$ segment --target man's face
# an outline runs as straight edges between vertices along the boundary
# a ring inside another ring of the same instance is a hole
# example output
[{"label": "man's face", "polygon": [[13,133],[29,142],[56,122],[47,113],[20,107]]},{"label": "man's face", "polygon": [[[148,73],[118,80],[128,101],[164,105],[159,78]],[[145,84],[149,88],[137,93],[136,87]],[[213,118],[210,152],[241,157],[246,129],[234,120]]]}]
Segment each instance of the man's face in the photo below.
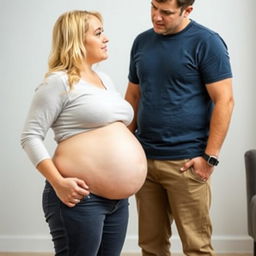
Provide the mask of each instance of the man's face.
[{"label": "man's face", "polygon": [[159,3],[155,0],[152,0],[151,5],[151,17],[153,25],[154,30],[156,33],[165,35],[170,34],[174,34],[180,31],[184,28],[187,21],[188,14],[192,11],[192,6],[187,7],[183,10],[179,7],[177,5],[176,0],[170,0],[163,3]]}]

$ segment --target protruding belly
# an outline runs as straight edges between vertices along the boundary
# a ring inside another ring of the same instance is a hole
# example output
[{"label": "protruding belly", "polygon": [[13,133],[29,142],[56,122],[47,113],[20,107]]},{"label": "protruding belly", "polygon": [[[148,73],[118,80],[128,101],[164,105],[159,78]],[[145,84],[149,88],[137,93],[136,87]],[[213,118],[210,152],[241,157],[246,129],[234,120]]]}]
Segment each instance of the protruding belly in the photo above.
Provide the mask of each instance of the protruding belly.
[{"label": "protruding belly", "polygon": [[91,193],[111,199],[118,199],[125,198],[137,192],[143,184],[146,176],[147,168],[146,158],[143,150],[140,144],[135,137],[122,122],[117,122],[104,127],[76,135],[60,143],[57,148],[54,155],[53,160],[56,166],[62,175],[68,177],[76,177],[84,180],[89,186]]}]

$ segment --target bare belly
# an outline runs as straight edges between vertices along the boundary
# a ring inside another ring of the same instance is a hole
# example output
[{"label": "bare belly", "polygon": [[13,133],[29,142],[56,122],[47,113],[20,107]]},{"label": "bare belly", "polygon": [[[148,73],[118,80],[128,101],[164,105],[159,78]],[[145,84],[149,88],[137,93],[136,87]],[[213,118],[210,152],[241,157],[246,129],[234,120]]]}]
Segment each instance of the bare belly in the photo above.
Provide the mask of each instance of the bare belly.
[{"label": "bare belly", "polygon": [[88,184],[91,193],[111,199],[118,199],[125,198],[137,192],[143,184],[146,176],[147,168],[146,158],[143,150],[140,144],[135,137],[122,122],[117,122],[107,126],[76,135],[66,140],[59,143],[54,155],[53,160],[56,166],[62,175],[66,177],[76,177],[82,179]]}]

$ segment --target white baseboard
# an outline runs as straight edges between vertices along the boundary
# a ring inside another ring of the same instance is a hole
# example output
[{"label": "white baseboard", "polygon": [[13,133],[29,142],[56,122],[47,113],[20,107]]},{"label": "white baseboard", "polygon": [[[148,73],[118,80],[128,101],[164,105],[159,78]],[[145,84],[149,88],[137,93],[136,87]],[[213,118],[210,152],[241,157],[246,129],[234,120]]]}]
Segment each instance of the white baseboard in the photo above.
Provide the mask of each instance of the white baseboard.
[{"label": "white baseboard", "polygon": [[[53,252],[53,246],[50,237],[46,236],[0,236],[0,252]],[[253,241],[247,236],[214,236],[212,240],[213,241],[213,245],[217,253],[251,253],[253,250]],[[137,236],[127,236],[124,246],[123,251],[124,252],[138,253],[140,250],[137,244]],[[172,252],[177,253],[181,253],[182,249],[180,241],[177,235],[172,237],[171,241],[172,247],[171,245]]]}]

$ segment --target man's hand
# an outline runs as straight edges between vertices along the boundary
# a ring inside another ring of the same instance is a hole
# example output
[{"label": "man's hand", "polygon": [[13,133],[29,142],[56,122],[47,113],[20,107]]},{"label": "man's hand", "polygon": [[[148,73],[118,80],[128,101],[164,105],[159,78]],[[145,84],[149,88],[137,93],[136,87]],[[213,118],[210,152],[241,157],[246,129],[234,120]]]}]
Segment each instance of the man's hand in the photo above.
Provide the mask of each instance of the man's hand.
[{"label": "man's hand", "polygon": [[186,162],[184,165],[180,170],[182,172],[186,171],[187,169],[192,168],[194,173],[200,177],[203,181],[207,181],[210,177],[214,169],[215,168],[211,166],[201,157],[196,157]]}]

